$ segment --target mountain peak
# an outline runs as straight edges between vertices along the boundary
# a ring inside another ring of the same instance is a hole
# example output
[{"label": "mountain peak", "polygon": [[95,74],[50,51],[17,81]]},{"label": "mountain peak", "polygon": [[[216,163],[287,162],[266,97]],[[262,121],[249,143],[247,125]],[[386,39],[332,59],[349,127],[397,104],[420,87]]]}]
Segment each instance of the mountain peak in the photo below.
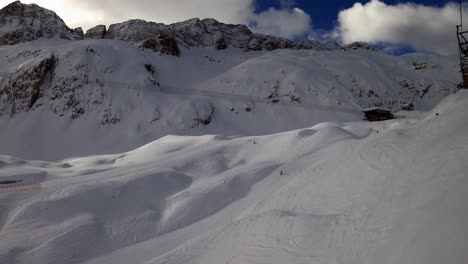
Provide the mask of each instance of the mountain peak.
[{"label": "mountain peak", "polygon": [[63,20],[54,12],[45,8],[41,7],[36,4],[24,4],[19,1],[16,1],[9,4],[0,10],[0,15],[3,17],[16,17],[33,18],[37,19],[52,18],[59,20],[64,24]]},{"label": "mountain peak", "polygon": [[73,32],[56,13],[52,11],[35,4],[24,4],[19,1],[14,1],[0,10],[0,45],[11,45],[34,40],[41,38],[50,38],[73,39],[78,38],[77,35],[72,33]]}]

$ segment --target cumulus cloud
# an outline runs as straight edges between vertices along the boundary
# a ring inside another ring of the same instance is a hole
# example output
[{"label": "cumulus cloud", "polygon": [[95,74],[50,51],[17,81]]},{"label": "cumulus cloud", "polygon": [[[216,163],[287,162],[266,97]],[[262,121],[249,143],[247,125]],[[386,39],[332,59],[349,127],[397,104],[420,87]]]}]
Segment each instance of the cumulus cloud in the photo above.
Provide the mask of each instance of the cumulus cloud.
[{"label": "cumulus cloud", "polygon": [[[183,21],[194,17],[205,18],[214,18],[226,23],[246,24],[252,27],[255,32],[275,35],[285,37],[292,37],[302,35],[312,31],[309,15],[299,9],[292,7],[295,1],[287,0],[282,0],[281,9],[269,9],[261,13],[255,12],[255,0],[139,0],[22,0],[23,3],[36,3],[42,6],[55,11],[71,28],[80,26],[86,29],[99,24],[107,25],[135,18],[164,23],[171,23]],[[0,2],[9,2],[13,0],[0,0]]]},{"label": "cumulus cloud", "polygon": [[302,35],[306,33],[310,34],[311,20],[309,15],[302,10],[297,8],[288,9],[282,10],[278,10],[271,8],[266,11],[255,15],[252,19],[254,23],[252,26],[253,30],[259,32],[266,34],[281,36],[288,38],[293,38]]},{"label": "cumulus cloud", "polygon": [[[388,5],[379,0],[373,0],[365,4],[357,3],[350,8],[340,12],[338,18],[338,27],[333,31],[333,36],[340,39],[345,43],[350,43],[356,41],[363,41],[371,43],[381,43],[395,45],[407,45],[417,50],[435,52],[443,54],[458,53],[455,32],[455,26],[459,24],[459,6],[455,3],[448,3],[442,7],[433,7],[408,3],[393,5]],[[464,7],[464,14],[468,18],[468,10]]]}]

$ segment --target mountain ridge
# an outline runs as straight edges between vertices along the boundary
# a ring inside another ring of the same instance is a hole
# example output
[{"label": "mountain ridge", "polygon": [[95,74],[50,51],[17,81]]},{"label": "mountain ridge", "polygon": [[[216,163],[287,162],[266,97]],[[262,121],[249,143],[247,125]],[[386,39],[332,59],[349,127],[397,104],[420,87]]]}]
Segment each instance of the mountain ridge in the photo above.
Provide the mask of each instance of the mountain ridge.
[{"label": "mountain ridge", "polygon": [[219,50],[232,47],[247,51],[286,49],[341,50],[347,50],[359,48],[376,50],[368,44],[357,43],[341,46],[335,42],[322,42],[314,40],[300,40],[294,41],[279,37],[254,33],[246,25],[236,24],[226,24],[211,18],[200,19],[196,17],[185,21],[169,24],[158,23],[139,19],[132,19],[119,23],[111,24],[107,29],[105,25],[98,25],[89,29],[84,33],[81,27],[70,29],[61,18],[54,12],[34,4],[24,4],[19,1],[15,1],[4,7],[0,12],[2,16],[0,23],[0,45],[13,45],[42,38],[56,38],[68,40],[80,40],[89,38],[96,39],[116,39],[134,43],[139,43],[149,39],[159,38],[161,34],[170,38],[181,46],[190,47],[210,46]]}]

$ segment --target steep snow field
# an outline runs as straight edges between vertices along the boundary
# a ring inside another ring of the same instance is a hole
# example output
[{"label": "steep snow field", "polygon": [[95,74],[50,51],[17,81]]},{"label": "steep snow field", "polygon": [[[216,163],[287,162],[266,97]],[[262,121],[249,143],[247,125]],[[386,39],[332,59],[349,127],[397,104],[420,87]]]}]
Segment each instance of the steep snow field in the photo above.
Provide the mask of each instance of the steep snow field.
[{"label": "steep snow field", "polygon": [[378,105],[397,111],[411,103],[418,110],[430,110],[445,96],[456,91],[459,77],[456,57],[427,54],[410,54],[398,57],[367,50],[342,51],[286,50],[244,52],[233,48],[217,52],[214,47],[183,48],[181,57],[166,56],[120,40],[84,40],[80,41],[39,40],[16,45],[0,47],[0,126],[7,129],[0,129],[0,153],[28,159],[57,160],[72,157],[125,152],[169,134],[185,135],[223,134],[229,136],[251,136],[264,135],[297,129],[328,121],[343,122],[362,120],[360,109]]},{"label": "steep snow field", "polygon": [[[462,263],[468,262],[468,212],[465,207],[468,196],[468,117],[466,111],[468,92],[461,91],[446,98],[432,111],[416,113],[410,117],[377,123],[357,122],[332,122],[320,123],[308,128],[270,135],[233,137],[221,135],[191,136],[167,136],[129,152],[120,154],[66,159],[55,162],[31,161],[0,155],[0,180],[22,180],[41,184],[42,189],[12,193],[0,193],[0,263],[178,263],[279,263],[370,263],[394,264],[399,263],[423,264]],[[221,76],[233,76],[234,70]]]}]

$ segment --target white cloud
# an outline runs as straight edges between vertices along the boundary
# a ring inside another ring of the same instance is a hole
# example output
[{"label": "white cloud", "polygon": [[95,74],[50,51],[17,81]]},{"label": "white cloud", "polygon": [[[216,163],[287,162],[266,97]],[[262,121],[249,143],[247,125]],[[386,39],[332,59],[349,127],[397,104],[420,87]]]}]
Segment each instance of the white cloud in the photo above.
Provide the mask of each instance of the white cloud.
[{"label": "white cloud", "polygon": [[275,35],[284,37],[288,38],[292,38],[308,33],[310,34],[311,24],[311,20],[309,15],[300,9],[297,8],[281,10],[271,8],[266,11],[256,15],[252,19],[254,23],[253,27],[254,31],[261,32],[265,34]]},{"label": "white cloud", "polygon": [[[397,45],[408,45],[417,50],[429,51],[444,54],[454,53],[458,52],[455,33],[456,31],[455,25],[459,24],[459,6],[455,3],[448,3],[443,7],[433,7],[409,3],[394,5],[388,5],[378,0],[373,0],[365,5],[357,3],[351,8],[341,11],[338,18],[338,25],[333,33],[334,37],[339,38],[345,43],[349,43],[355,41],[363,41],[373,43],[385,43]],[[468,19],[468,13],[465,8],[465,15]]]},{"label": "white cloud", "polygon": [[[135,18],[164,23],[171,23],[178,22],[195,17],[204,18],[214,18],[223,22],[256,25],[253,29],[257,32],[286,37],[291,37],[305,34],[311,31],[310,17],[300,9],[293,9],[290,5],[293,1],[284,1],[285,5],[280,9],[270,9],[261,13],[256,13],[254,8],[255,0],[130,0],[22,0],[23,3],[34,3],[54,11],[72,28],[80,26],[86,29],[99,24],[107,25]],[[0,0],[0,6],[8,4],[11,0]]]}]

